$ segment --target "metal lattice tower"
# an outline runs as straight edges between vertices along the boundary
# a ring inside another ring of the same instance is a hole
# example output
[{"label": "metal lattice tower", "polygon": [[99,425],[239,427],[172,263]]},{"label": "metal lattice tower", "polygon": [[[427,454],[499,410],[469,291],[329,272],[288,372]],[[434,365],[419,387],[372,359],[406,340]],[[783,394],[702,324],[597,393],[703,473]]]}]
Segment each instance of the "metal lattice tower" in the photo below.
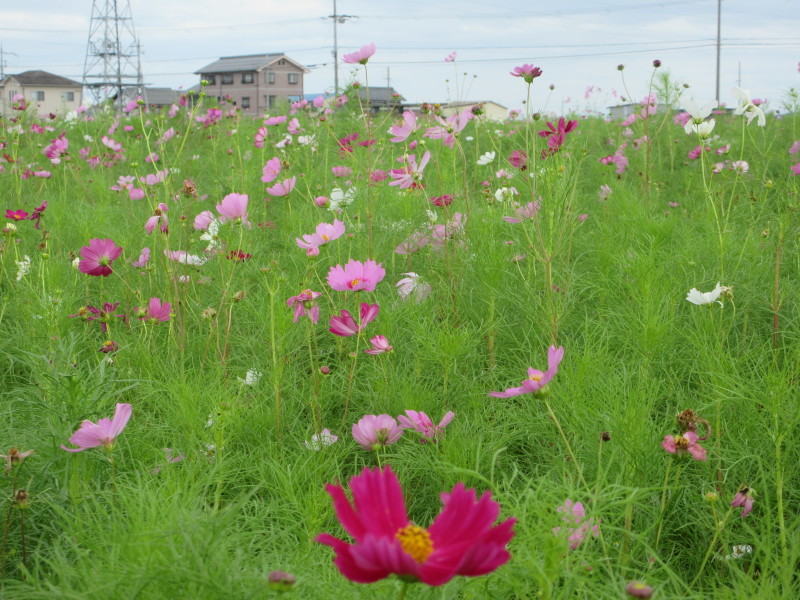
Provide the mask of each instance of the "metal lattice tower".
[{"label": "metal lattice tower", "polygon": [[144,85],[139,58],[139,45],[135,33],[132,14],[128,0],[93,0],[93,4],[82,83],[88,89],[96,105],[116,96],[118,109],[122,105],[123,87],[136,86],[140,94]]}]

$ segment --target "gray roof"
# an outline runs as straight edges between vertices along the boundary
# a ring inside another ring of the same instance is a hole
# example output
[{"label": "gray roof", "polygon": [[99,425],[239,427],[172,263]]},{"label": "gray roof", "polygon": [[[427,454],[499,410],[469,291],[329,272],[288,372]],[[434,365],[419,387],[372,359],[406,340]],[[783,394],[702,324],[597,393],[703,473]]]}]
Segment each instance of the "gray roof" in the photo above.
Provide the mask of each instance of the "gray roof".
[{"label": "gray roof", "polygon": [[123,97],[126,101],[141,95],[146,104],[151,105],[169,105],[178,101],[181,92],[164,87],[149,87],[145,86],[140,94],[137,87],[127,87],[123,88]]},{"label": "gray roof", "polygon": [[448,107],[460,107],[473,106],[479,104],[486,104],[491,103],[502,108],[506,108],[505,106],[495,101],[489,100],[483,100],[481,101],[474,101],[470,102],[464,101],[458,101],[454,102],[444,103],[441,105]]},{"label": "gray roof", "polygon": [[23,85],[59,86],[62,87],[81,87],[82,84],[67,78],[44,71],[38,70],[34,70],[16,74],[8,75]]},{"label": "gray roof", "polygon": [[[392,96],[398,92],[392,87],[379,87],[369,86],[369,95],[371,103],[387,103],[400,102],[406,100],[401,95],[396,98]],[[356,90],[357,95],[363,100],[366,100],[367,96],[367,88],[362,86]]]},{"label": "gray roof", "polygon": [[195,74],[210,74],[232,72],[239,72],[254,71],[269,65],[280,58],[284,58],[306,71],[308,70],[299,63],[280,52],[278,53],[258,54],[250,55],[223,57],[195,72]]}]

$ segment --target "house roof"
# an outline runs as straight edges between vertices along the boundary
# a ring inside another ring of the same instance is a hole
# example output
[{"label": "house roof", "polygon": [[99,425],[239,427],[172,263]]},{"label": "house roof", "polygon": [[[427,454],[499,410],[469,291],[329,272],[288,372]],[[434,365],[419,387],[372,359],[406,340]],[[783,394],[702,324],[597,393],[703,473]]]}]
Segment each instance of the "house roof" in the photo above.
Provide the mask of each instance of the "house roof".
[{"label": "house roof", "polygon": [[41,70],[33,70],[18,74],[14,74],[7,76],[13,78],[22,85],[58,86],[61,87],[81,87],[82,84],[73,80]]},{"label": "house roof", "polygon": [[451,107],[473,106],[475,105],[482,104],[486,105],[489,104],[493,104],[503,109],[508,108],[503,105],[497,102],[489,100],[483,100],[481,101],[462,101],[450,102],[442,105],[442,106]]},{"label": "house roof", "polygon": [[[379,87],[369,86],[368,88],[361,86],[356,91],[357,95],[363,100],[366,100],[367,96],[367,89],[369,89],[369,94],[370,102],[388,103],[397,102],[401,102],[405,100],[393,87]],[[393,97],[394,94],[398,94],[397,98]]]},{"label": "house roof", "polygon": [[178,101],[181,92],[165,87],[149,87],[145,86],[140,94],[137,87],[132,86],[123,88],[123,98],[127,101],[141,95],[146,104],[163,105],[168,105]]},{"label": "house roof", "polygon": [[283,58],[300,68],[305,72],[309,72],[304,66],[282,53],[270,53],[266,54],[258,54],[238,56],[223,57],[195,72],[195,74],[206,74],[253,71],[271,65],[278,60]]}]

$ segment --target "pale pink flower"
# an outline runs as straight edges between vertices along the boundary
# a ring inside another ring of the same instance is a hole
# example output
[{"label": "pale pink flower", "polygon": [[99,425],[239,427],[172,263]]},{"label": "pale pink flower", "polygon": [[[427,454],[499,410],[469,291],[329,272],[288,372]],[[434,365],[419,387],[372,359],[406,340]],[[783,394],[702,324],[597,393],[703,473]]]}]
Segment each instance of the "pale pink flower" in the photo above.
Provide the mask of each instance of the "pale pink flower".
[{"label": "pale pink flower", "polygon": [[375,287],[385,277],[386,271],[382,267],[382,263],[377,263],[371,259],[363,263],[352,259],[343,267],[339,264],[331,268],[327,276],[327,281],[333,290],[340,291],[374,291]]},{"label": "pale pink flower", "polygon": [[449,411],[445,414],[438,425],[434,425],[430,417],[425,413],[412,410],[406,410],[406,415],[402,415],[398,416],[398,423],[405,429],[412,429],[425,436],[420,441],[424,443],[428,440],[436,441],[443,433],[443,429],[455,418],[455,412]]},{"label": "pale pink flower", "polygon": [[537,202],[530,202],[523,206],[522,206],[514,202],[517,216],[503,216],[502,219],[507,222],[512,223],[519,223],[525,220],[528,220],[536,216],[540,208],[540,204]]},{"label": "pale pink flower", "polygon": [[307,288],[297,296],[291,297],[287,300],[287,307],[293,307],[294,316],[293,320],[296,324],[301,316],[308,316],[312,323],[316,325],[319,318],[319,307],[315,300],[322,294],[319,292],[315,292]]},{"label": "pale pink flower", "polygon": [[350,64],[361,64],[366,65],[368,61],[374,54],[376,50],[376,45],[374,42],[365,45],[355,52],[343,55],[342,58],[343,62]]},{"label": "pale pink flower", "polygon": [[396,443],[402,435],[403,430],[392,416],[385,414],[379,415],[364,415],[352,428],[352,434],[357,443],[362,446],[365,450],[378,450],[383,447]]},{"label": "pale pink flower", "polygon": [[457,56],[457,52],[455,51],[445,57],[444,61],[447,62],[453,62],[455,61]]},{"label": "pale pink flower", "polygon": [[395,143],[399,143],[407,140],[414,131],[418,128],[416,116],[413,111],[408,110],[403,113],[403,125],[395,125],[391,126],[389,132],[394,136],[389,140]]},{"label": "pale pink flower", "polygon": [[800,175],[800,162],[798,162],[798,163],[790,167],[790,171],[791,171],[793,175]]},{"label": "pale pink flower", "polygon": [[688,453],[696,460],[705,461],[707,458],[706,451],[698,442],[698,435],[692,431],[687,431],[686,433],[672,436],[672,435],[665,436],[662,441],[662,448],[668,452],[677,456],[682,456]]},{"label": "pale pink flower", "polygon": [[295,135],[303,131],[297,118],[292,118],[287,125],[287,130],[289,134]]},{"label": "pale pink flower", "polygon": [[423,137],[427,137],[431,139],[441,139],[444,146],[453,148],[456,136],[465,128],[468,123],[474,116],[470,106],[459,113],[443,119],[437,116],[436,119],[439,123],[439,125],[427,129]]},{"label": "pale pink flower", "polygon": [[529,84],[531,84],[534,78],[539,78],[542,74],[542,70],[538,67],[528,64],[524,64],[516,67],[509,73],[513,76],[522,78]]},{"label": "pale pink flower", "polygon": [[272,159],[268,160],[265,166],[263,167],[261,181],[265,183],[271,183],[277,178],[281,170],[281,160],[277,157],[273,157]]},{"label": "pale pink flower", "polygon": [[744,486],[738,490],[731,504],[732,508],[742,507],[743,509],[740,517],[745,518],[751,511],[753,506],[755,493],[752,489],[746,486]]},{"label": "pale pink flower", "polygon": [[423,176],[423,172],[430,159],[431,155],[430,151],[426,151],[418,165],[416,159],[416,155],[412,154],[406,156],[406,168],[397,170],[391,170],[390,175],[395,180],[389,183],[390,186],[397,186],[401,189],[412,187],[412,185],[421,181]]},{"label": "pale pink flower", "polygon": [[232,193],[225,196],[220,204],[216,204],[216,209],[220,215],[220,222],[224,223],[228,221],[233,221],[241,224],[247,227],[250,225],[247,219],[248,215],[247,211],[249,199],[248,194],[242,194]]},{"label": "pale pink flower", "polygon": [[150,259],[150,250],[148,247],[144,247],[141,251],[139,258],[135,261],[131,263],[131,266],[138,268],[144,268],[148,263]]},{"label": "pale pink flower", "polygon": [[280,124],[286,122],[287,118],[288,117],[284,115],[279,115],[281,116],[269,117],[263,122],[265,126],[272,126]]},{"label": "pale pink flower", "polygon": [[88,420],[83,420],[80,427],[68,440],[79,448],[68,448],[62,444],[61,448],[69,452],[79,452],[91,448],[102,446],[107,450],[112,450],[116,439],[125,428],[132,412],[131,404],[117,403],[113,419],[102,418],[96,424]]},{"label": "pale pink flower", "polygon": [[590,533],[594,537],[599,537],[599,528],[592,518],[587,520],[585,516],[585,510],[581,502],[574,503],[568,498],[563,505],[557,508],[557,512],[564,513],[561,519],[569,525],[565,527],[557,527],[553,529],[553,533],[557,536],[561,535],[562,530],[568,534],[569,549],[574,550],[579,546]]},{"label": "pale pink flower", "polygon": [[149,186],[155,185],[164,181],[166,177],[169,173],[169,169],[164,169],[161,171],[159,171],[154,174],[148,174],[143,178],[141,177],[139,178],[141,182]]},{"label": "pale pink flower", "polygon": [[432,290],[430,284],[419,281],[419,277],[416,273],[411,272],[403,274],[407,276],[396,283],[397,292],[403,300],[408,300],[413,294],[417,302],[422,302],[429,296]]},{"label": "pale pink flower", "polygon": [[365,350],[365,353],[372,355],[378,355],[390,352],[394,349],[388,342],[388,339],[382,335],[378,335],[370,339],[371,347]]},{"label": "pale pink flower", "polygon": [[254,147],[258,149],[262,149],[265,144],[265,140],[268,135],[268,131],[266,127],[260,127],[257,131],[254,137]]},{"label": "pale pink flower", "polygon": [[548,368],[546,372],[542,372],[531,367],[528,370],[528,378],[523,381],[520,387],[507,389],[503,392],[490,392],[488,396],[502,398],[508,398],[528,393],[533,393],[537,395],[543,394],[546,386],[554,377],[558,370],[558,367],[564,356],[564,350],[563,346],[557,348],[551,345],[548,350]]},{"label": "pale pink flower", "polygon": [[131,188],[128,192],[130,200],[140,200],[145,197],[145,191],[141,188]]},{"label": "pale pink flower", "polygon": [[208,230],[209,227],[216,219],[212,212],[205,210],[207,211],[203,211],[195,217],[193,226],[195,230],[204,231]]},{"label": "pale pink flower", "polygon": [[793,143],[789,149],[789,154],[795,154],[799,152],[800,152],[800,141],[795,141]]},{"label": "pale pink flower", "polygon": [[736,172],[742,174],[746,174],[749,170],[749,165],[747,161],[735,161],[731,163],[731,169]]},{"label": "pale pink flower", "polygon": [[273,196],[279,197],[288,195],[294,188],[296,181],[296,177],[293,176],[271,187],[266,188],[266,192]]},{"label": "pale pink flower", "polygon": [[336,166],[331,169],[334,176],[339,177],[350,177],[352,174],[352,170],[350,167],[342,166]]},{"label": "pale pink flower", "polygon": [[144,227],[148,235],[151,234],[160,223],[160,228],[162,233],[168,233],[168,222],[166,213],[168,209],[167,205],[163,203],[159,203],[158,207],[154,210],[154,215],[148,219]]},{"label": "pale pink flower", "polygon": [[345,233],[345,226],[343,222],[335,218],[333,224],[321,223],[318,225],[314,234],[304,234],[302,240],[298,238],[295,240],[298,246],[307,250],[307,256],[315,256],[319,255],[319,247],[339,238]]}]

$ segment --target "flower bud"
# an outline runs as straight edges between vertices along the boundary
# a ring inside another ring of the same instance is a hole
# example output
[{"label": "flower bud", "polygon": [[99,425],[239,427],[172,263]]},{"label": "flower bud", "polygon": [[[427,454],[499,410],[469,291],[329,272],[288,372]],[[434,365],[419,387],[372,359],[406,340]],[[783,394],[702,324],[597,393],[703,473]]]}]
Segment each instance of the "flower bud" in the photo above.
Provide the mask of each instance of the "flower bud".
[{"label": "flower bud", "polygon": [[331,371],[329,367],[324,365],[319,368],[319,373],[323,375],[327,375],[330,374],[330,370]]},{"label": "flower bud", "polygon": [[243,300],[245,296],[245,292],[241,290],[239,290],[233,295],[232,300],[235,302],[239,302]]},{"label": "flower bud", "polygon": [[268,577],[268,585],[270,589],[279,592],[285,592],[290,590],[296,583],[296,577],[292,574],[281,571],[271,571]]},{"label": "flower bud", "polygon": [[659,68],[661,65],[662,64],[660,60],[657,59],[653,61],[653,67],[655,68]]},{"label": "flower bud", "polygon": [[28,508],[29,504],[29,496],[27,492],[23,489],[19,489],[16,494],[14,498],[18,508],[21,510]]},{"label": "flower bud", "polygon": [[632,598],[640,598],[647,599],[651,598],[654,592],[653,588],[645,583],[640,581],[632,581],[626,586],[625,591],[628,596]]},{"label": "flower bud", "polygon": [[706,502],[713,503],[719,500],[719,495],[718,493],[714,491],[710,491],[710,492],[705,493],[703,497]]}]

